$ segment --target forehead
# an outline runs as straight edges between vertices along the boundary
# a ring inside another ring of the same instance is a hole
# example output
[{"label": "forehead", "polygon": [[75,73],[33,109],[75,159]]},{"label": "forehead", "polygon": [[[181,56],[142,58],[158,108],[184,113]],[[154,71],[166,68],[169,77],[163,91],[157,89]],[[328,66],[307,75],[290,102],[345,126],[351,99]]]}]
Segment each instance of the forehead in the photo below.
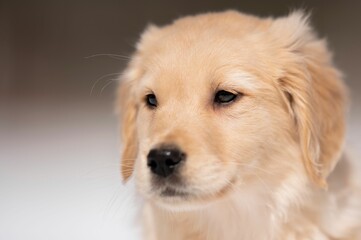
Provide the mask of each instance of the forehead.
[{"label": "forehead", "polygon": [[267,68],[265,63],[267,55],[266,46],[253,35],[245,33],[241,36],[238,34],[233,36],[232,33],[224,32],[224,27],[205,30],[194,28],[186,28],[178,29],[174,26],[167,29],[161,29],[158,37],[149,38],[140,44],[141,46],[140,56],[142,61],[144,75],[141,79],[141,85],[156,91],[155,87],[165,91],[170,91],[175,88],[197,89],[216,88],[219,84],[238,85],[242,85],[253,90],[265,83],[267,79],[262,75],[269,76],[273,74],[266,74]]},{"label": "forehead", "polygon": [[159,54],[152,58],[148,55],[148,63],[145,68],[144,75],[140,81],[141,88],[150,90],[155,92],[168,93],[178,92],[179,93],[186,92],[191,93],[196,92],[204,92],[213,91],[217,89],[236,90],[240,90],[244,92],[253,92],[266,87],[265,84],[259,76],[250,70],[251,63],[243,62],[230,52],[226,53],[222,51],[198,49],[193,49],[191,54],[189,50],[179,51],[171,51],[168,53]]},{"label": "forehead", "polygon": [[191,92],[204,90],[204,91],[220,89],[237,90],[241,88],[243,92],[254,92],[265,87],[267,85],[257,79],[255,75],[239,68],[229,66],[225,67],[213,68],[202,67],[194,71],[185,68],[180,71],[176,71],[175,69],[166,69],[166,68],[148,72],[141,78],[140,83],[142,89],[158,92],[172,93],[172,90],[177,90],[177,92],[181,92],[186,91]]}]

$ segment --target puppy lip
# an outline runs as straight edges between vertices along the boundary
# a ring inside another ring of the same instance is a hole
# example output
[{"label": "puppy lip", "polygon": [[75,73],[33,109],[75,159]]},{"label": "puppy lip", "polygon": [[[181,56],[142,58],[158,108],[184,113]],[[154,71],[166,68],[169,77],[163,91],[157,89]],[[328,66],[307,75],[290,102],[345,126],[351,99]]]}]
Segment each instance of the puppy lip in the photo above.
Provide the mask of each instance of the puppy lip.
[{"label": "puppy lip", "polygon": [[234,185],[236,181],[236,176],[229,181],[229,183],[224,186],[216,191],[210,194],[200,195],[192,193],[187,192],[183,190],[180,190],[171,186],[168,186],[160,192],[160,196],[165,199],[178,198],[180,198],[184,200],[191,200],[191,199],[195,200],[199,200],[203,201],[212,198],[217,199],[221,198],[229,193],[233,189],[233,185]]},{"label": "puppy lip", "polygon": [[160,194],[163,197],[185,197],[189,195],[188,193],[181,191],[178,190],[170,187],[165,188]]}]

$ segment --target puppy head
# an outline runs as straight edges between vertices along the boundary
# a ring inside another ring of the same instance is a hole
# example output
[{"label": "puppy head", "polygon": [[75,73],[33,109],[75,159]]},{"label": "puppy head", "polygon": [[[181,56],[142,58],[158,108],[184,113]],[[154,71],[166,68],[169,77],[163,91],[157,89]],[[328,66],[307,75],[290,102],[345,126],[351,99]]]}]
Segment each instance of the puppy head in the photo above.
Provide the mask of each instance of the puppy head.
[{"label": "puppy head", "polygon": [[123,146],[122,165],[122,175],[126,181],[134,172],[138,188],[146,197],[164,205],[194,204],[208,202],[235,191],[242,191],[242,187],[266,181],[272,186],[283,184],[289,174],[304,176],[321,187],[326,185],[325,179],[337,162],[343,144],[345,91],[339,74],[333,67],[324,42],[316,38],[300,11],[279,19],[262,19],[230,11],[183,18],[170,25],[160,28],[152,26],[146,30],[137,46],[137,50],[123,76],[118,96],[120,104]]}]

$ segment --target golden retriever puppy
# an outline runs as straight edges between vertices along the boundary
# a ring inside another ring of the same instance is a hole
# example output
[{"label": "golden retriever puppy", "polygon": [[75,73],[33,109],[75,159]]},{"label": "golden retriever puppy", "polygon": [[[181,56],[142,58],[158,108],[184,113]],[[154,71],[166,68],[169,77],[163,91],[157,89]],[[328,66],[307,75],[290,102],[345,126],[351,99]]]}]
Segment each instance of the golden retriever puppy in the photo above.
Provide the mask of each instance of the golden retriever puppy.
[{"label": "golden retriever puppy", "polygon": [[309,25],[305,14],[297,11],[281,18],[260,18],[233,11],[225,11],[182,18],[164,27],[151,26],[145,31],[127,68],[122,76],[118,99],[121,117],[123,148],[121,170],[125,181],[132,177],[145,201],[143,220],[144,224],[144,239],[161,240],[284,240],[361,239],[360,231],[361,219],[361,195],[343,148],[344,142],[346,101],[347,95],[341,75],[334,66],[324,40],[320,40]]}]

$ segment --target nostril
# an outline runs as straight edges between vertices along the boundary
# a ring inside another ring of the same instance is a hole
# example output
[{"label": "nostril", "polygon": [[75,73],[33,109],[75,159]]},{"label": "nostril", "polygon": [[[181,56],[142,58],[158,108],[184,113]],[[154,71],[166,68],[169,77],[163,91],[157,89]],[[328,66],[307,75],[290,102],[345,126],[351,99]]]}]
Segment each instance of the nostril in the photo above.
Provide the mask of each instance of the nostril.
[{"label": "nostril", "polygon": [[174,160],[170,159],[166,159],[166,161],[165,162],[168,167],[172,168],[180,161],[175,162]]},{"label": "nostril", "polygon": [[156,161],[155,160],[151,160],[147,162],[149,163],[147,165],[152,169],[158,168],[157,167],[158,165]]}]

